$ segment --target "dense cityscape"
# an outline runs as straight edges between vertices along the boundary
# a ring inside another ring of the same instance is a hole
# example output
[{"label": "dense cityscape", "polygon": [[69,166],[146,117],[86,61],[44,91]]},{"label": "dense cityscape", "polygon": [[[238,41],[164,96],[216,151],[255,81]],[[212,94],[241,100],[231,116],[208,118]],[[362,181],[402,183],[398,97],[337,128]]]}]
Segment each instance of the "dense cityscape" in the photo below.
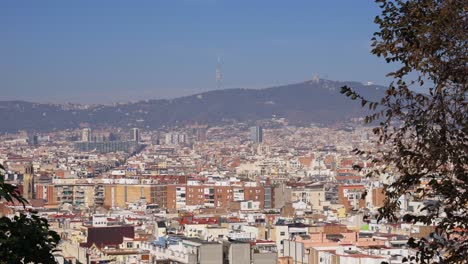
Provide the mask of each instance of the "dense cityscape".
[{"label": "dense cityscape", "polygon": [[[5,181],[16,185],[29,203],[25,209],[19,204],[0,203],[2,215],[13,214],[19,210],[36,210],[49,221],[52,227],[61,236],[60,253],[55,257],[65,263],[336,263],[400,263],[409,250],[405,243],[409,236],[424,237],[434,229],[429,226],[395,223],[377,222],[376,211],[384,203],[383,184],[393,179],[391,175],[382,175],[379,179],[364,177],[373,168],[371,162],[354,154],[353,149],[371,149],[376,147],[371,129],[354,123],[326,127],[313,124],[299,127],[291,125],[283,117],[249,123],[231,123],[220,126],[194,125],[152,131],[136,128],[88,128],[42,133],[20,133],[1,135],[0,160],[6,169]],[[401,210],[415,212],[427,203],[414,196],[401,197]],[[362,171],[353,170],[354,165],[361,165]]]},{"label": "dense cityscape", "polygon": [[281,1],[259,0],[85,1],[0,1],[0,264],[436,264],[468,264],[468,0]]}]

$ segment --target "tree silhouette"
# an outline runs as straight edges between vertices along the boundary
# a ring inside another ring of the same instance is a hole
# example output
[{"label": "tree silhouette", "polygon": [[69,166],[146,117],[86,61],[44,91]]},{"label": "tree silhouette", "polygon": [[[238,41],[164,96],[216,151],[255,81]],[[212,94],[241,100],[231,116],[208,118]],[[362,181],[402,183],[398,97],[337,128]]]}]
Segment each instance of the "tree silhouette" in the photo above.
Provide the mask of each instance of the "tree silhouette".
[{"label": "tree silhouette", "polygon": [[[379,219],[387,219],[391,221],[401,221],[436,226],[436,231],[427,238],[416,239],[411,237],[407,245],[417,250],[417,255],[406,257],[405,261],[415,263],[467,263],[468,241],[467,237],[468,225],[468,133],[468,110],[466,98],[467,91],[468,61],[467,39],[468,29],[467,2],[462,0],[377,0],[382,12],[375,19],[381,30],[374,33],[372,53],[385,59],[387,63],[395,63],[398,68],[387,75],[394,79],[387,89],[384,98],[377,102],[369,101],[349,87],[342,87],[342,93],[354,100],[360,100],[363,107],[368,107],[372,113],[364,119],[366,123],[376,125],[373,131],[378,137],[379,149],[371,152],[355,150],[357,154],[363,155],[374,162],[376,169],[367,176],[372,177],[385,173],[391,175],[391,184],[384,186],[386,199],[383,207],[379,209]],[[399,198],[405,194],[425,203],[421,213],[406,212],[401,214]]]},{"label": "tree silhouette", "polygon": [[[26,214],[21,212],[16,214],[12,219],[6,216],[0,217],[0,263],[56,263],[53,254],[56,250],[60,237],[55,231],[51,231],[47,220],[37,215],[36,211],[30,211]],[[25,207],[27,201],[20,194],[16,186],[6,183],[4,177],[4,167],[0,164],[0,197],[6,201],[12,203],[18,201]]]}]

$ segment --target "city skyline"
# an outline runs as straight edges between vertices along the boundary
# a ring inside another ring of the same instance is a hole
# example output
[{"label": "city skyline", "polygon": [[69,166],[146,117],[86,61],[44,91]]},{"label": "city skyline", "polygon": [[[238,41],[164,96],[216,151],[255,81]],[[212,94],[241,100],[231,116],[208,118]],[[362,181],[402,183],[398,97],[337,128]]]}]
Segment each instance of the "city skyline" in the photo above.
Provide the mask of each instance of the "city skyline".
[{"label": "city skyline", "polygon": [[0,263],[119,264],[297,264],[465,263],[468,246],[466,235],[468,219],[467,134],[468,107],[467,100],[466,4],[462,1],[402,0],[347,1],[343,0],[317,1],[139,0],[21,1],[0,1],[0,129]]}]

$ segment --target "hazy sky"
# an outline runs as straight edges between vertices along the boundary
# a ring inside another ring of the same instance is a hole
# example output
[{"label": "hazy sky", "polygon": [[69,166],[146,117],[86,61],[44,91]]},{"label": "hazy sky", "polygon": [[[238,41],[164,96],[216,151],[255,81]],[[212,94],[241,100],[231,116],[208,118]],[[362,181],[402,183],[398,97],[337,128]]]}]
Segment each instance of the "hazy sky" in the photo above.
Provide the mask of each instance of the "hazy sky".
[{"label": "hazy sky", "polygon": [[231,0],[227,1],[205,0],[141,0],[37,1],[0,0],[0,100],[16,99],[43,102],[58,102],[105,103],[140,99],[176,97],[216,88],[215,72],[218,55],[222,57],[223,88],[260,88],[309,80],[315,72],[325,79],[340,80],[373,81],[377,83],[386,83],[384,76],[390,69],[382,60],[370,55],[370,39],[377,27],[372,20],[380,12],[374,1],[326,0],[319,1],[273,0]]}]

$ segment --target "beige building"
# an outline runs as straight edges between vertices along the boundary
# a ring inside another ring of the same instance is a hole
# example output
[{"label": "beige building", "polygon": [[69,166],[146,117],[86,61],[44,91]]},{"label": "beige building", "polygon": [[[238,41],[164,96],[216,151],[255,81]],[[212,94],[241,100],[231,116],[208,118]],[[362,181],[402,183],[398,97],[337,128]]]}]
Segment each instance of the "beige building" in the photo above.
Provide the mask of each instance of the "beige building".
[{"label": "beige building", "polygon": [[311,206],[313,210],[322,210],[324,206],[330,205],[325,198],[325,192],[324,185],[320,183],[315,183],[313,184],[307,185],[297,188],[292,189],[291,194],[291,198],[292,202],[301,201]]},{"label": "beige building", "polygon": [[105,184],[104,187],[104,206],[110,208],[126,208],[128,203],[135,202],[144,198],[148,203],[152,203],[154,200],[151,194],[151,185],[147,184]]}]

